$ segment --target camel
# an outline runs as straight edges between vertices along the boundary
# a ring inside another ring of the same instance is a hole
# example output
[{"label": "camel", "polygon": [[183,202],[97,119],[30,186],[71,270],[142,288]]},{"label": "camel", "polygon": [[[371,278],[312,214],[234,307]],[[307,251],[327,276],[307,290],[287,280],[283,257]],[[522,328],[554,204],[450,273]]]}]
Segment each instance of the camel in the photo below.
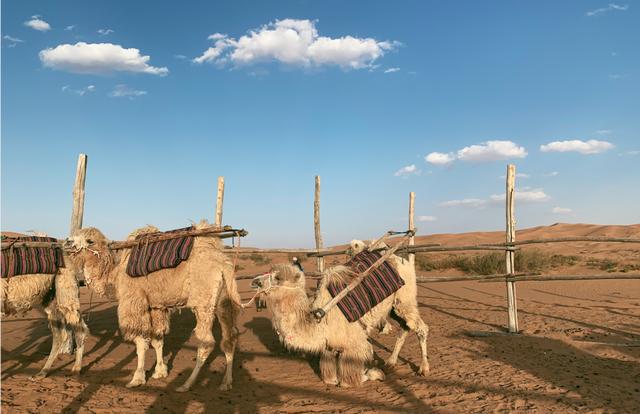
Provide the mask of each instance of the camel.
[{"label": "camel", "polygon": [[[415,270],[408,260],[393,255],[388,259],[405,282],[404,286],[376,306],[356,322],[350,323],[337,307],[332,308],[318,324],[310,312],[329,302],[332,298],[327,288],[328,284],[338,281],[347,283],[355,276],[346,266],[335,266],[326,271],[316,292],[315,298],[309,299],[306,293],[304,272],[292,265],[284,264],[274,265],[270,272],[254,279],[253,286],[263,292],[273,316],[272,323],[280,339],[287,348],[320,355],[320,368],[322,380],[326,383],[345,387],[356,386],[368,380],[384,380],[384,372],[371,366],[373,361],[373,349],[367,338],[375,331],[383,329],[389,316],[398,321],[402,329],[392,353],[386,362],[387,367],[394,367],[409,330],[417,333],[423,357],[417,374],[424,375],[429,371],[427,352],[428,327],[420,317],[416,297],[417,291]],[[355,254],[368,247],[361,240],[353,240],[350,251]]]},{"label": "camel", "polygon": [[[212,325],[217,315],[220,322],[222,333],[221,348],[225,355],[226,367],[224,377],[219,389],[229,391],[232,387],[232,367],[238,332],[236,326],[240,308],[240,301],[234,276],[233,264],[221,251],[222,244],[219,239],[210,237],[196,237],[189,259],[180,263],[177,267],[159,270],[144,277],[131,278],[125,271],[131,250],[111,250],[106,237],[97,228],[86,228],[80,230],[68,240],[66,247],[73,251],[72,256],[84,274],[87,285],[100,295],[114,297],[118,302],[118,317],[119,327],[124,339],[136,344],[137,366],[127,387],[136,387],[146,383],[144,365],[146,352],[151,344],[156,354],[156,363],[152,378],[163,378],[168,376],[168,368],[163,359],[164,336],[169,333],[169,317],[172,310],[186,307],[191,309],[196,316],[195,336],[198,342],[196,363],[192,373],[183,385],[177,388],[178,393],[188,391],[195,381],[200,370],[214,347],[215,341],[212,332]],[[148,226],[132,232],[128,240],[134,239],[137,235],[159,231],[154,226]],[[199,229],[211,226],[204,220],[194,227]]]},{"label": "camel", "polygon": [[21,314],[35,308],[43,310],[47,316],[49,328],[52,334],[52,346],[45,364],[33,379],[43,378],[47,376],[55,360],[60,353],[72,353],[74,337],[76,345],[74,364],[72,368],[72,373],[77,374],[81,373],[85,338],[89,329],[81,317],[78,285],[76,277],[76,270],[70,260],[66,260],[66,267],[59,268],[57,274],[26,274],[0,279],[0,300],[2,304],[2,317],[6,316]]}]

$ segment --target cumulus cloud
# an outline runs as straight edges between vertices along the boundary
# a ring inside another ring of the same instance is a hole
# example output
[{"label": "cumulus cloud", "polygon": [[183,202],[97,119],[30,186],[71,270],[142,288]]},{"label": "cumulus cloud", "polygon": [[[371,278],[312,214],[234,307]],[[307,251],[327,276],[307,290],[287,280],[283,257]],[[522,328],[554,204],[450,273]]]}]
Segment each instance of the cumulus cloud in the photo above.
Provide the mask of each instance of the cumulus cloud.
[{"label": "cumulus cloud", "polygon": [[543,176],[548,177],[554,177],[559,175],[559,172],[557,171],[553,171],[548,173],[543,174]]},{"label": "cumulus cloud", "polygon": [[207,38],[215,43],[192,62],[200,64],[207,62],[217,63],[221,65],[231,63],[237,66],[249,65],[261,62],[278,62],[286,65],[306,67],[337,66],[346,69],[355,69],[372,68],[375,62],[387,52],[397,48],[399,42],[381,41],[371,38],[358,38],[349,35],[337,38],[320,36],[316,27],[316,21],[308,20],[286,19],[267,24],[237,39],[232,38],[225,34],[217,33],[211,35]]},{"label": "cumulus cloud", "polygon": [[51,26],[45,21],[41,19],[41,16],[35,15],[29,20],[24,22],[24,25],[38,31],[42,31],[43,32],[51,30]]},{"label": "cumulus cloud", "polygon": [[552,213],[557,214],[567,214],[572,213],[572,209],[571,208],[559,207],[555,207],[552,209]]},{"label": "cumulus cloud", "polygon": [[94,85],[89,85],[83,88],[77,89],[73,89],[68,85],[66,85],[61,88],[63,93],[64,92],[71,93],[76,95],[83,96],[88,93],[94,92],[95,90],[96,89]]},{"label": "cumulus cloud", "polygon": [[394,173],[394,176],[398,177],[402,177],[405,178],[412,175],[420,175],[421,171],[417,168],[415,164],[412,164],[401,168]]},{"label": "cumulus cloud", "polygon": [[605,13],[612,11],[624,11],[628,10],[629,6],[627,5],[620,5],[612,3],[611,3],[606,6],[608,7],[599,8],[594,10],[588,11],[585,14],[590,17]]},{"label": "cumulus cloud", "polygon": [[607,141],[592,140],[587,141],[577,140],[554,141],[540,146],[540,151],[545,152],[577,152],[586,155],[600,153],[614,148],[613,144]]},{"label": "cumulus cloud", "polygon": [[470,198],[465,199],[453,200],[446,201],[439,204],[439,206],[444,207],[462,207],[479,208],[487,206],[488,201],[484,199]]},{"label": "cumulus cloud", "polygon": [[114,33],[114,30],[110,29],[100,29],[96,32],[102,36],[106,36],[110,34]]},{"label": "cumulus cloud", "polygon": [[401,71],[399,67],[391,67],[393,68],[389,68],[384,71],[384,73],[393,73]]},{"label": "cumulus cloud", "polygon": [[64,28],[64,31],[71,31],[75,29],[76,25],[69,25]]},{"label": "cumulus cloud", "polygon": [[424,215],[422,216],[418,216],[418,221],[421,222],[432,222],[437,221],[437,217],[428,215]]},{"label": "cumulus cloud", "polygon": [[83,74],[102,74],[116,72],[126,72],[143,73],[164,76],[170,71],[165,67],[155,67],[148,64],[150,57],[141,55],[139,50],[135,48],[124,48],[120,45],[108,43],[96,43],[90,44],[83,42],[79,42],[74,45],[68,44],[62,44],[55,47],[42,50],[39,54],[40,59],[44,66],[54,69]]},{"label": "cumulus cloud", "polygon": [[109,94],[110,97],[118,98],[123,97],[127,98],[132,99],[136,97],[147,95],[147,91],[141,90],[135,90],[124,84],[118,84]]},{"label": "cumulus cloud", "polygon": [[451,153],[432,152],[425,157],[425,161],[432,164],[437,165],[447,165],[451,163],[455,160],[455,155]]},{"label": "cumulus cloud", "polygon": [[451,163],[456,160],[475,162],[487,162],[511,159],[516,158],[524,158],[528,155],[525,148],[507,140],[492,140],[475,145],[468,146],[458,150],[455,154],[451,152],[449,153],[433,152],[424,157],[427,162],[438,165],[446,165]]}]

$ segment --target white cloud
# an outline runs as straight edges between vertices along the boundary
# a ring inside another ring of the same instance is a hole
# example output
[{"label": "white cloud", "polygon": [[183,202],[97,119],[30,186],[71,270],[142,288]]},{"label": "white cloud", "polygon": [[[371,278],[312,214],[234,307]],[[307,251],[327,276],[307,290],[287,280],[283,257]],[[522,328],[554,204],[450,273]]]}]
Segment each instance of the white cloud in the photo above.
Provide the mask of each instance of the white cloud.
[{"label": "white cloud", "polygon": [[69,25],[64,28],[64,31],[71,31],[75,29],[76,25]]},{"label": "white cloud", "polygon": [[[530,174],[524,173],[516,173],[516,178],[530,178],[531,176]],[[502,179],[506,179],[506,175],[503,175],[498,178]]]},{"label": "white cloud", "polygon": [[405,178],[412,175],[420,175],[421,171],[417,168],[415,164],[412,164],[401,168],[393,174],[395,175],[393,176],[399,177],[403,177]]},{"label": "white cloud", "polygon": [[391,67],[393,68],[389,68],[384,71],[385,75],[387,73],[393,73],[401,71],[399,67]]},{"label": "white cloud", "polygon": [[455,160],[455,156],[451,153],[432,152],[425,157],[425,161],[432,164],[439,165],[447,165],[451,163]]},{"label": "white cloud", "polygon": [[474,145],[463,148],[457,152],[457,158],[464,161],[484,162],[504,160],[515,158],[525,158],[527,153],[524,147],[519,146],[512,141],[500,140],[494,140],[492,141],[487,141],[479,145]]},{"label": "white cloud", "polygon": [[14,37],[8,35],[4,35],[3,38],[4,41],[5,39],[8,43],[8,45],[7,46],[11,48],[16,47],[19,43],[23,43],[25,41],[24,40]]},{"label": "white cloud", "polygon": [[183,60],[187,58],[187,56],[180,54],[174,54],[174,58],[181,60]]},{"label": "white cloud", "polygon": [[488,204],[487,200],[474,198],[467,198],[469,199],[452,200],[446,201],[439,204],[439,206],[444,207],[461,207],[480,208],[484,207]]},{"label": "white cloud", "polygon": [[432,222],[437,221],[437,217],[428,215],[424,215],[422,216],[418,216],[418,221],[421,222]]},{"label": "white cloud", "polygon": [[640,150],[632,150],[622,153],[619,154],[619,155],[634,156],[640,155]]},{"label": "white cloud", "polygon": [[84,42],[79,42],[74,45],[68,44],[63,44],[56,47],[43,50],[38,54],[44,66],[73,73],[88,74],[102,74],[121,71],[125,72],[144,73],[164,76],[170,71],[165,67],[155,67],[148,64],[150,57],[141,55],[139,50],[135,48],[124,48],[120,45],[108,43],[98,43],[88,44]]},{"label": "white cloud", "polygon": [[66,92],[76,94],[80,96],[83,96],[88,93],[94,92],[96,88],[94,85],[89,85],[83,88],[79,89],[73,89],[68,85],[66,85],[61,88],[63,92]]},{"label": "white cloud", "polygon": [[557,214],[567,214],[572,213],[572,209],[570,208],[559,207],[555,207],[552,209],[552,213]]},{"label": "white cloud", "polygon": [[607,141],[592,140],[587,141],[577,140],[554,141],[540,146],[540,151],[545,152],[577,152],[586,155],[600,153],[614,148],[613,144]]},{"label": "white cloud", "polygon": [[214,41],[214,46],[209,48],[200,56],[193,59],[194,63],[212,62],[222,65],[230,62],[237,66],[274,61],[287,65],[307,67],[330,66],[338,66],[344,69],[355,69],[372,68],[377,60],[398,46],[399,42],[379,41],[372,38],[358,38],[350,36],[335,38],[320,36],[316,28],[316,21],[308,20],[284,19],[267,24],[237,39],[231,38],[225,34],[217,33],[210,35],[208,39]]},{"label": "white cloud", "polygon": [[110,34],[114,33],[114,30],[110,29],[100,29],[96,32],[102,36],[106,36]]},{"label": "white cloud", "polygon": [[[516,190],[514,195],[516,203],[521,202],[527,203],[532,202],[544,202],[548,201],[552,198],[546,194],[542,189],[526,190]],[[505,198],[505,194],[504,193],[500,194],[490,195],[490,200],[493,202],[504,202]]]},{"label": "white cloud", "polygon": [[125,97],[131,99],[137,97],[146,95],[148,91],[140,90],[136,90],[129,87],[123,84],[118,84],[109,94],[110,97],[114,97],[116,98],[121,97]]},{"label": "white cloud", "polygon": [[612,11],[624,11],[628,10],[629,6],[627,5],[620,5],[612,3],[611,3],[606,7],[600,8],[586,12],[586,15],[591,17],[600,14]]},{"label": "white cloud", "polygon": [[606,129],[601,129],[603,130],[596,130],[595,133],[599,135],[609,135],[614,131]]},{"label": "white cloud", "polygon": [[554,177],[559,175],[559,172],[557,171],[553,171],[548,173],[543,174],[543,176],[548,177]]},{"label": "white cloud", "polygon": [[30,18],[32,19],[25,22],[24,21],[24,25],[38,31],[47,31],[51,30],[51,26],[46,21],[42,20],[40,16],[36,15],[35,15]]}]

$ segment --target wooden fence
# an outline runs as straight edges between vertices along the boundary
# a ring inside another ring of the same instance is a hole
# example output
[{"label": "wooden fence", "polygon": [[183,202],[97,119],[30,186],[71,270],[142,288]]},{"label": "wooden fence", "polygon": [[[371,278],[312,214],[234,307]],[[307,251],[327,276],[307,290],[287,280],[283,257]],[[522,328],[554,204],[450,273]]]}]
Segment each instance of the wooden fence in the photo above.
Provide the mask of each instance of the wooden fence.
[{"label": "wooden fence", "polygon": [[[436,244],[415,244],[415,239],[411,237],[407,246],[399,248],[397,252],[406,254],[415,267],[415,253],[471,251],[505,251],[506,274],[472,276],[418,276],[418,282],[431,283],[469,281],[488,283],[497,282],[506,282],[506,291],[508,315],[507,322],[507,330],[512,333],[518,332],[516,282],[537,281],[626,279],[640,279],[640,274],[613,274],[589,276],[579,275],[555,276],[527,273],[517,273],[515,267],[515,255],[521,246],[533,244],[573,242],[616,243],[640,243],[640,239],[634,238],[586,237],[574,237],[535,239],[516,241],[515,220],[515,176],[515,165],[507,165],[505,204],[505,242],[501,243],[458,246],[444,246]],[[347,254],[346,250],[327,249],[323,247],[323,241],[320,224],[320,176],[315,176],[315,184],[313,213],[314,221],[315,249],[284,249],[228,248],[224,251],[244,253],[276,254],[280,253],[302,255],[316,258],[318,272],[306,272],[309,277],[320,278],[325,267],[324,256]],[[87,164],[87,155],[79,154],[73,196],[73,206],[70,230],[71,235],[82,226],[84,207],[84,195]],[[225,178],[218,176],[215,218],[216,227],[222,227]],[[415,193],[411,191],[409,195],[408,230],[415,230],[414,218],[415,204]],[[248,279],[254,276],[237,276],[237,279]]]}]

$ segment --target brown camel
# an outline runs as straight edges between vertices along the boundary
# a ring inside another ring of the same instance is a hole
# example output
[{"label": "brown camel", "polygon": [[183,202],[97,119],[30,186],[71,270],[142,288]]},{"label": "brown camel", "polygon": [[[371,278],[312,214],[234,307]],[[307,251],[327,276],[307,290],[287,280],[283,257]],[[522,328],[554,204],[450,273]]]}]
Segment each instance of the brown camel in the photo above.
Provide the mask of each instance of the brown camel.
[{"label": "brown camel", "polygon": [[[144,277],[131,278],[125,271],[131,250],[110,250],[107,239],[97,228],[88,228],[78,231],[68,242],[66,247],[75,252],[71,255],[84,273],[87,285],[99,294],[115,297],[118,301],[118,317],[120,329],[125,339],[135,343],[138,360],[137,367],[127,387],[135,387],[146,383],[144,366],[145,354],[151,344],[156,353],[156,364],[152,378],[163,378],[168,375],[167,366],[163,359],[163,338],[169,331],[169,317],[172,310],[186,307],[191,309],[196,316],[195,336],[198,341],[196,364],[190,376],[176,391],[183,392],[189,390],[214,346],[215,341],[212,332],[212,325],[217,315],[220,322],[222,333],[221,348],[226,358],[226,369],[220,390],[229,390],[232,386],[232,367],[238,332],[236,327],[240,301],[234,277],[233,263],[221,252],[221,240],[210,237],[196,237],[189,259],[172,268],[159,270]],[[133,232],[128,239],[132,239],[140,234],[159,231],[154,227],[150,226]],[[206,221],[202,221],[195,229],[210,227]]]},{"label": "brown camel", "polygon": [[[350,323],[337,307],[332,308],[318,324],[310,312],[324,305],[332,298],[327,288],[328,284],[339,281],[348,283],[354,276],[350,269],[344,266],[337,266],[326,270],[314,299],[309,299],[306,293],[304,273],[294,266],[286,264],[275,265],[268,274],[254,278],[253,286],[264,292],[268,306],[273,315],[272,323],[280,339],[287,348],[320,354],[321,377],[325,383],[343,386],[354,386],[368,380],[384,379],[384,374],[378,369],[371,367],[373,360],[373,349],[368,340],[369,334],[385,325],[387,317],[391,316],[400,322],[402,331],[396,342],[394,349],[386,364],[393,367],[396,363],[401,349],[410,330],[416,333],[420,342],[422,353],[422,361],[417,374],[424,375],[430,370],[427,355],[427,342],[428,328],[421,318],[417,306],[415,269],[408,261],[392,254],[388,260],[404,280],[405,285],[372,309],[356,322]],[[355,254],[367,247],[363,241],[354,240],[351,244],[351,251]]]}]

